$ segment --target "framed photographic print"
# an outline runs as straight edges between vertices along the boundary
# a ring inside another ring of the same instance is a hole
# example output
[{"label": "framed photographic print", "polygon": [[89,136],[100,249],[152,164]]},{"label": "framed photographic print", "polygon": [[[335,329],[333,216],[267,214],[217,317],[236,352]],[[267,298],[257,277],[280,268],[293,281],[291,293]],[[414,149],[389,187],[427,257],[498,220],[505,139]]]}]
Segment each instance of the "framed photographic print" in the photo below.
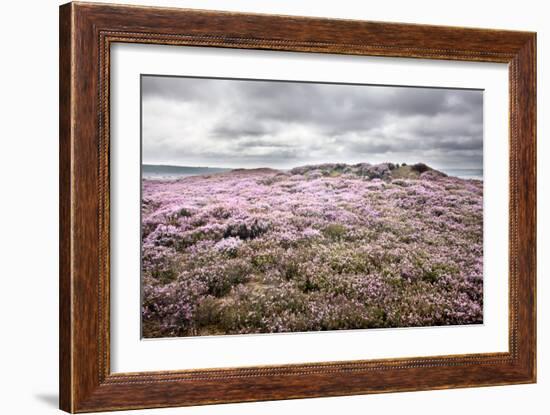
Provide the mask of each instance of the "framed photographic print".
[{"label": "framed photographic print", "polygon": [[536,37],[534,33],[478,29],[82,3],[70,3],[60,7],[60,407],[68,413],[527,383],[536,381],[536,307],[535,303],[536,217]]}]

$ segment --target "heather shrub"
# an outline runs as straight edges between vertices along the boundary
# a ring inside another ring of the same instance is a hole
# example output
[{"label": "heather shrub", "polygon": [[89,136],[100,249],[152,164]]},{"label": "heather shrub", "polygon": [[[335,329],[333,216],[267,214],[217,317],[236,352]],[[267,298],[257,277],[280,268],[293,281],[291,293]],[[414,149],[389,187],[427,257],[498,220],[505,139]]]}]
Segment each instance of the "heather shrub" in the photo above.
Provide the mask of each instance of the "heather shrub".
[{"label": "heather shrub", "polygon": [[220,252],[232,257],[236,256],[239,248],[242,244],[242,240],[238,238],[233,237],[229,237],[221,240],[215,244],[215,248]]},{"label": "heather shrub", "polygon": [[266,232],[269,228],[269,223],[260,219],[256,218],[252,218],[245,221],[234,221],[229,223],[225,230],[224,237],[232,237],[230,236],[238,237],[241,239],[253,239],[261,235]]},{"label": "heather shrub", "polygon": [[336,223],[332,223],[334,224],[330,224],[323,229],[323,233],[326,237],[334,240],[338,240],[343,238],[346,234],[346,227],[343,225]]},{"label": "heather shrub", "polygon": [[174,280],[178,273],[178,264],[176,251],[173,248],[160,245],[147,246],[143,251],[142,258],[143,269],[147,272],[148,275],[162,283],[168,283]]},{"label": "heather shrub", "polygon": [[240,258],[233,258],[207,265],[194,271],[193,278],[205,283],[208,288],[208,293],[216,297],[221,297],[227,294],[233,286],[247,281],[251,270],[251,265],[246,261]]},{"label": "heather shrub", "polygon": [[205,296],[197,306],[194,315],[194,325],[199,328],[211,328],[216,326],[220,321],[220,311],[221,307],[219,303],[215,297],[209,296]]},{"label": "heather shrub", "polygon": [[429,170],[429,168],[426,164],[422,163],[417,163],[411,166],[412,170],[413,170],[419,173],[423,173]]}]

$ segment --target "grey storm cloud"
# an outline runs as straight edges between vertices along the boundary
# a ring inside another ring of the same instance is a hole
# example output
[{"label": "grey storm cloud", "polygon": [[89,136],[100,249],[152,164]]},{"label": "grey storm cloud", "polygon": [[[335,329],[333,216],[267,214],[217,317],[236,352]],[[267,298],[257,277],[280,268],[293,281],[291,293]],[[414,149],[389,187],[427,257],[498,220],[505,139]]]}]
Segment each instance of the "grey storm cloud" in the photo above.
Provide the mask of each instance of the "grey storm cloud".
[{"label": "grey storm cloud", "polygon": [[145,163],[156,163],[229,167],[262,167],[288,168],[299,165],[326,162],[424,162],[435,167],[470,168],[482,168],[483,140],[483,92],[478,90],[337,84],[176,77],[142,76],[143,159]]}]

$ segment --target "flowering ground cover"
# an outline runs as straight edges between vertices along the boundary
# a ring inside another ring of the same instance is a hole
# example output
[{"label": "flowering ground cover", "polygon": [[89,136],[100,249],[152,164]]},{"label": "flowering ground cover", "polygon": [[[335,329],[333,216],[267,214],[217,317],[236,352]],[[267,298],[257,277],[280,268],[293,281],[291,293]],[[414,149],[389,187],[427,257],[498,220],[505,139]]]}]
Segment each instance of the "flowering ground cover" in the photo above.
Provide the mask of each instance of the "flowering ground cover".
[{"label": "flowering ground cover", "polygon": [[449,177],[423,164],[408,166],[388,163],[376,165],[363,163],[358,165],[332,164],[299,167],[287,172],[268,169],[242,170],[170,180],[142,179],[142,329],[144,338],[160,337],[283,332],[470,324],[483,323],[483,212],[482,181]]}]

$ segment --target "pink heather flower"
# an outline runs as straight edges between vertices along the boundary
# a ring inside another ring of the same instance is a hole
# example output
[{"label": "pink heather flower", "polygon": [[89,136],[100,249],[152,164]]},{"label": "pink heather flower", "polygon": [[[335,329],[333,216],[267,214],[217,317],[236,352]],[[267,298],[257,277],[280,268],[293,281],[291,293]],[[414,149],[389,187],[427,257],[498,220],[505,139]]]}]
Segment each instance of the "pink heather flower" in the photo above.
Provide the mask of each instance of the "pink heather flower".
[{"label": "pink heather flower", "polygon": [[232,254],[236,253],[238,248],[242,245],[242,240],[238,238],[234,237],[230,237],[223,239],[216,243],[214,246],[219,252]]},{"label": "pink heather flower", "polygon": [[311,228],[307,228],[303,230],[302,235],[305,238],[315,238],[321,236],[321,232],[318,230]]}]

